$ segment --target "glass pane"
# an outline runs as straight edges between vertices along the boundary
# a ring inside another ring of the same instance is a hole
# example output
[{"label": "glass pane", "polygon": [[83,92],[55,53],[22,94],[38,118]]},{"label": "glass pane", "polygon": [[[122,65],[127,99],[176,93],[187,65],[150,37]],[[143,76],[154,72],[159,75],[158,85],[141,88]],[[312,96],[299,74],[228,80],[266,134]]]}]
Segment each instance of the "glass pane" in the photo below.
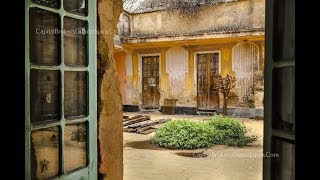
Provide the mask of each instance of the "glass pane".
[{"label": "glass pane", "polygon": [[30,26],[29,30],[30,38],[30,61],[35,64],[44,65],[56,65],[60,64],[59,48],[60,28],[60,19],[58,14],[55,14],[48,11],[37,8],[30,8]]},{"label": "glass pane", "polygon": [[275,69],[273,73],[273,107],[272,105],[273,111],[272,110],[273,115],[273,128],[283,130],[290,131],[294,133],[295,129],[295,68],[291,67],[289,68],[285,68]]},{"label": "glass pane", "polygon": [[[276,0],[278,1],[275,1],[274,23],[275,21],[274,33],[275,37],[273,46],[274,50],[274,59],[275,61],[286,60],[292,60],[295,56],[295,1],[289,0]],[[283,17],[284,18],[279,18],[279,17]]]},{"label": "glass pane", "polygon": [[80,123],[78,124],[74,124],[66,125],[65,128],[65,136],[64,141],[65,145],[64,152],[65,157],[64,158],[65,167],[65,171],[69,171],[80,167],[86,166],[87,162],[87,123]]},{"label": "glass pane", "polygon": [[59,128],[57,127],[53,127],[51,128],[44,129],[33,131],[31,134],[31,159],[32,179],[47,179],[55,176],[58,175],[59,171],[59,138],[60,140],[59,133]]},{"label": "glass pane", "polygon": [[86,21],[83,21],[67,17],[65,17],[64,20],[64,26],[65,30],[64,37],[64,54],[65,64],[70,65],[87,65],[87,61],[86,34]]},{"label": "glass pane", "polygon": [[275,155],[279,155],[272,158],[272,171],[273,169],[272,175],[273,175],[272,179],[277,180],[294,180],[295,178],[295,145],[287,142],[276,139],[274,145],[273,150],[275,154]]},{"label": "glass pane", "polygon": [[60,0],[33,0],[31,1],[37,4],[40,4],[41,5],[50,7],[58,9],[60,6]]},{"label": "glass pane", "polygon": [[31,122],[34,122],[50,120],[59,120],[61,116],[59,105],[60,103],[60,76],[59,71],[39,70],[32,69],[30,73],[30,103],[30,111]]},{"label": "glass pane", "polygon": [[85,72],[65,72],[65,88],[64,93],[65,93],[64,97],[65,105],[64,104],[65,110],[65,117],[67,118],[72,117],[87,116],[87,73]]},{"label": "glass pane", "polygon": [[85,0],[64,0],[64,9],[69,12],[77,14],[86,16],[87,14],[87,1]]}]

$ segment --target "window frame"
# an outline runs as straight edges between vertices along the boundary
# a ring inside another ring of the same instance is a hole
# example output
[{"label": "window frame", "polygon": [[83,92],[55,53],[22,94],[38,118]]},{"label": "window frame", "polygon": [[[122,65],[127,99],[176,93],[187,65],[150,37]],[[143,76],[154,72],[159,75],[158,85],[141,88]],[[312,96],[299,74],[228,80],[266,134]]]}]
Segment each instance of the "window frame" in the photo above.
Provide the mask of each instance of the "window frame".
[{"label": "window frame", "polygon": [[[275,45],[277,36],[276,37],[277,26],[276,21],[284,16],[277,16],[276,11],[277,6],[279,2],[284,0],[266,0],[266,6],[265,10],[266,14],[265,25],[265,35],[266,39],[265,44],[265,65],[264,82],[265,80],[264,89],[264,129],[263,152],[264,154],[271,153],[276,153],[274,145],[276,140],[280,140],[295,145],[295,133],[287,131],[279,130],[273,127],[273,119],[274,121],[273,112],[274,111],[273,104],[273,99],[278,97],[274,97],[276,93],[272,92],[275,87],[273,83],[273,79],[276,78],[278,79],[282,77],[274,77],[273,72],[278,69],[285,68],[295,68],[295,57],[290,58],[288,59],[278,58],[274,56]],[[274,179],[274,176],[280,174],[282,169],[278,171],[274,171],[275,168],[273,159],[269,157],[265,157],[263,160],[263,180],[269,180]],[[288,152],[291,154],[293,152]],[[293,160],[295,159],[293,156]]]},{"label": "window frame", "polygon": [[[62,31],[64,28],[64,16],[86,21],[88,30],[96,30],[97,24],[97,4],[96,0],[87,0],[87,16],[83,16],[67,12],[63,7],[63,0],[60,3],[60,8],[57,9],[41,5],[34,3],[30,0],[25,0],[25,179],[29,180],[32,178],[31,165],[31,131],[52,127],[60,127],[59,160],[59,175],[52,179],[97,179],[97,154],[98,150],[97,145],[97,68],[97,38],[96,33],[89,32],[86,37],[87,39],[87,67],[70,66],[64,65],[64,37],[62,33],[59,38],[60,61],[60,65],[48,66],[50,65],[35,65],[30,62],[29,20],[29,12],[30,8],[39,8],[59,15],[60,21],[60,27]],[[57,70],[60,74],[60,102],[59,106],[61,113],[61,119],[57,121],[44,122],[35,124],[30,122],[30,88],[30,73],[31,69],[46,70]],[[64,75],[65,71],[83,71],[87,72],[87,100],[88,116],[74,120],[67,120],[64,116]],[[86,121],[87,125],[87,165],[68,172],[64,172],[64,129],[66,125],[81,123]]]}]

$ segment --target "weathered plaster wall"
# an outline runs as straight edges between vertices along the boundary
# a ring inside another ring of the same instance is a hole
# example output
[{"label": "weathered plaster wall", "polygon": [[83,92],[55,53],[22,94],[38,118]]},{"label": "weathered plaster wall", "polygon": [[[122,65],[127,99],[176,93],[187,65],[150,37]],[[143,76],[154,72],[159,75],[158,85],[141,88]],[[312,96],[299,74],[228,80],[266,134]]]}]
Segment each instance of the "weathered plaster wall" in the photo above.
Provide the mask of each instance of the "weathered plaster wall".
[{"label": "weathered plaster wall", "polygon": [[254,78],[255,84],[254,82],[255,87],[254,92],[254,99],[255,107],[258,108],[262,108],[264,107],[263,103],[264,95],[264,56],[265,58],[264,53],[265,51],[263,42],[258,44],[259,48],[259,70],[255,72],[255,80]]},{"label": "weathered plaster wall", "polygon": [[188,71],[188,51],[185,49],[181,47],[171,47],[166,53],[166,64],[165,68],[169,78],[169,86],[161,86],[161,94],[164,99],[179,99],[178,104],[179,105],[186,104],[186,102],[189,97],[184,93],[186,89],[185,85],[186,79],[186,74]]},{"label": "weathered plaster wall", "polygon": [[[148,48],[135,50],[131,59],[131,55],[127,55],[127,59],[126,70],[127,74],[126,95],[127,96],[126,105],[141,105],[141,97],[142,99],[141,90],[141,64],[139,56],[149,54],[158,54],[161,56],[160,63],[160,106],[163,106],[164,100],[165,98],[174,99],[178,99],[177,106],[184,107],[197,107],[197,69],[196,67],[197,63],[195,58],[197,53],[214,51],[220,53],[220,72],[223,76],[230,75],[234,76],[236,75],[232,68],[232,61],[233,57],[232,53],[232,49],[240,40],[232,42],[215,44],[196,45],[180,47],[182,46],[167,48],[154,48],[152,49]],[[258,109],[263,107],[263,80],[263,67],[259,66],[256,77],[258,78],[256,85],[254,99],[255,97],[255,105]],[[264,61],[262,52],[264,49],[263,41],[254,42],[259,48],[259,59],[260,65]],[[234,96],[230,99],[229,104],[230,107],[239,106],[239,99],[235,91]],[[222,102],[222,96],[220,101]]]},{"label": "weathered plaster wall", "polygon": [[137,80],[136,77],[137,77],[136,73],[134,78],[133,74],[134,70],[133,68],[135,64],[133,57],[136,57],[131,53],[126,53],[125,57],[126,65],[125,72],[126,70],[126,88],[125,86],[126,92],[126,98],[124,104],[125,105],[138,105],[139,100],[139,96],[138,91],[136,91]]},{"label": "weathered plaster wall", "polygon": [[[126,89],[127,94],[126,105],[139,105],[139,102],[141,102],[141,92],[139,92],[139,86],[140,84],[139,79],[139,75],[138,68],[139,70],[138,61],[138,54],[136,53],[132,53],[131,55],[131,64],[132,64],[131,68],[129,64],[127,64],[126,69],[127,72],[129,71],[131,73],[127,73],[127,78]],[[129,59],[126,59],[127,62],[130,61]]]},{"label": "weathered plaster wall", "polygon": [[237,2],[221,3],[215,6],[205,7],[197,14],[191,18],[183,16],[178,12],[173,13],[169,13],[165,11],[161,11],[149,13],[137,14],[132,14],[132,22],[131,26],[132,32],[131,36],[153,36],[170,35],[193,34],[198,34],[209,33],[219,31],[234,31],[243,30],[262,29],[264,28],[265,4],[265,0],[242,0]]},{"label": "weathered plaster wall", "polygon": [[[113,41],[114,35],[113,33],[102,33],[98,35],[98,104],[98,130],[99,164],[99,179],[114,180],[123,180],[123,141],[122,118],[122,101],[120,91],[120,85],[114,57]],[[116,32],[111,29],[115,29],[118,22],[119,16],[122,11],[122,0],[98,0],[98,29],[103,31]]]},{"label": "weathered plaster wall", "polygon": [[237,79],[235,90],[240,102],[242,103],[246,103],[254,98],[252,93],[253,89],[255,72],[259,71],[259,46],[253,43],[245,42],[240,42],[235,45],[232,49],[233,58],[232,67],[234,72],[235,70],[235,72]]},{"label": "weathered plaster wall", "polygon": [[[232,67],[234,57],[232,49],[239,42],[245,41],[256,43],[259,53],[259,70],[249,76],[254,77],[251,83],[254,82],[254,93],[252,97],[255,107],[259,108],[263,108],[263,68],[264,56],[264,32],[265,0],[240,0],[236,2],[222,3],[215,6],[203,7],[199,13],[191,17],[184,16],[178,12],[171,12],[161,11],[131,15],[131,36],[124,39],[123,47],[128,50],[132,51],[132,55],[126,61],[133,65],[126,66],[126,71],[131,73],[127,76],[125,105],[137,105],[141,106],[142,93],[141,76],[141,55],[146,54],[153,54],[160,55],[160,106],[164,105],[164,99],[178,99],[177,106],[184,107],[197,107],[197,85],[196,54],[206,51],[218,51],[220,54],[220,73],[224,76],[228,75],[239,76],[239,71],[236,72]],[[248,106],[244,103],[239,103],[241,99],[239,87],[229,100],[229,106]],[[220,94],[220,106],[222,106],[222,97]],[[242,66],[245,63],[236,61]]]},{"label": "weathered plaster wall", "polygon": [[122,103],[124,104],[126,100],[126,71],[124,71],[126,68],[126,53],[124,52],[115,52],[114,55],[116,65],[116,69],[119,77],[120,86],[120,90],[122,98]]}]

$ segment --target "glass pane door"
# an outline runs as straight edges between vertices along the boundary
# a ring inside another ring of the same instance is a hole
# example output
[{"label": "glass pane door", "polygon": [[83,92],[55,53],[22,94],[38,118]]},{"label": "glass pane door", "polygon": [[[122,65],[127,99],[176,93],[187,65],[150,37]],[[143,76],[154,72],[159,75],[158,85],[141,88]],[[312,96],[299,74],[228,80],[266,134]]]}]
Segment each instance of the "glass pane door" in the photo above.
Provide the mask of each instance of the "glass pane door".
[{"label": "glass pane door", "polygon": [[96,28],[96,0],[56,0],[25,0],[25,6],[26,22],[25,26],[26,36],[26,59],[25,63],[26,73],[25,77],[26,83],[26,99],[25,130],[26,150],[25,175],[26,179],[97,179],[97,120],[96,109],[97,103],[96,92],[96,34],[89,34],[87,30]]}]

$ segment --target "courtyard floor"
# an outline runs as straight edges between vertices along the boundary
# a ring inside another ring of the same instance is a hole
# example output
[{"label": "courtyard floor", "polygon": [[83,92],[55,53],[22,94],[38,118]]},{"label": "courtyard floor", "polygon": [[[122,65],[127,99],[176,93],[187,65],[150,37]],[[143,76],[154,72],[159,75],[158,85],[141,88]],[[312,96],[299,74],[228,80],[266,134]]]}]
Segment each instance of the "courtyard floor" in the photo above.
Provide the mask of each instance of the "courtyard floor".
[{"label": "courtyard floor", "polygon": [[[221,145],[216,145],[211,148],[194,150],[170,150],[156,147],[150,144],[150,138],[155,134],[153,133],[146,135],[131,133],[124,133],[124,180],[262,180],[262,164],[263,142],[263,121],[240,118],[244,125],[251,129],[251,132],[259,136],[258,140],[245,147],[233,147]],[[124,113],[124,115],[132,116],[140,114],[151,116],[151,119],[170,118],[173,120],[182,119],[189,119],[193,121],[199,121],[207,117],[206,116],[190,115],[164,115],[159,112],[140,112],[136,113]],[[199,157],[197,153],[202,153],[206,155],[206,157],[202,156]]]}]

